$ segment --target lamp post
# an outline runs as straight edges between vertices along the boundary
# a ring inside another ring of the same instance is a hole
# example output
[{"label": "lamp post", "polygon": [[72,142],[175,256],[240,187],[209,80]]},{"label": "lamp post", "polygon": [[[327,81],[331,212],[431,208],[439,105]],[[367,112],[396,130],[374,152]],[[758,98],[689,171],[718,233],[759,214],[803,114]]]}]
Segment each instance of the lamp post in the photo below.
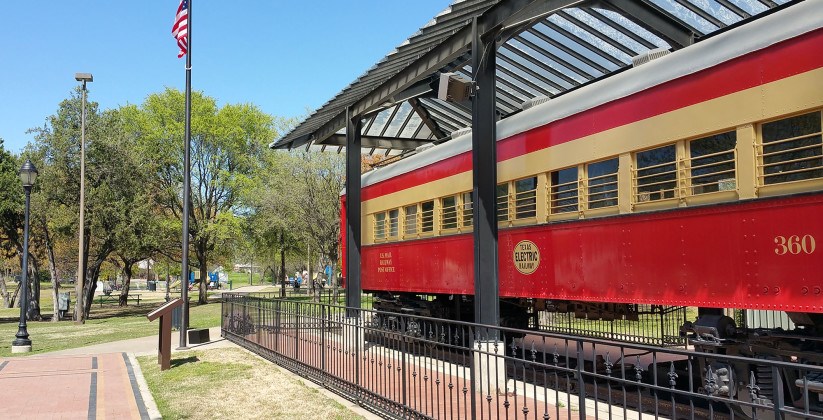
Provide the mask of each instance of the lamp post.
[{"label": "lamp post", "polygon": [[75,321],[83,323],[83,313],[85,306],[83,291],[85,283],[84,239],[84,229],[85,225],[84,218],[85,167],[85,124],[86,114],[85,110],[86,100],[86,84],[93,81],[93,76],[89,73],[76,73],[75,80],[82,82],[82,105],[81,122],[81,144],[80,149],[81,155],[80,166],[80,172],[79,231],[78,263],[77,280],[75,286],[75,291],[77,298]]},{"label": "lamp post", "polygon": [[32,348],[27,329],[26,320],[29,300],[28,293],[28,280],[27,276],[28,266],[29,221],[30,195],[31,189],[36,179],[38,173],[34,165],[27,159],[21,168],[19,174],[25,193],[24,226],[24,236],[22,268],[20,303],[20,319],[16,338],[12,344],[12,353],[23,353],[30,352]]}]

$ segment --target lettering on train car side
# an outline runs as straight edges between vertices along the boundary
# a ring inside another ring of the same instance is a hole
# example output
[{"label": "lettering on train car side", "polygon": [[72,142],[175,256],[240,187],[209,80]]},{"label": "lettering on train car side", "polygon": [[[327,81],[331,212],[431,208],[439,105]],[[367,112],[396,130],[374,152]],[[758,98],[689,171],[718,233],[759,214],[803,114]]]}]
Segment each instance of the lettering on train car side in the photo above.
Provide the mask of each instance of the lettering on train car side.
[{"label": "lettering on train car side", "polygon": [[816,248],[816,241],[812,235],[805,235],[801,237],[797,235],[792,235],[787,237],[783,236],[777,236],[773,239],[776,246],[774,250],[775,254],[780,256],[788,254],[797,255],[801,253],[812,254]]},{"label": "lettering on train car side", "polygon": [[377,273],[391,273],[395,272],[395,268],[393,263],[392,252],[380,252],[379,255],[379,265],[377,268]]},{"label": "lettering on train car side", "polygon": [[527,275],[534,273],[538,268],[540,261],[540,254],[538,246],[530,240],[522,240],[515,245],[513,252],[513,261],[516,269],[521,273]]}]

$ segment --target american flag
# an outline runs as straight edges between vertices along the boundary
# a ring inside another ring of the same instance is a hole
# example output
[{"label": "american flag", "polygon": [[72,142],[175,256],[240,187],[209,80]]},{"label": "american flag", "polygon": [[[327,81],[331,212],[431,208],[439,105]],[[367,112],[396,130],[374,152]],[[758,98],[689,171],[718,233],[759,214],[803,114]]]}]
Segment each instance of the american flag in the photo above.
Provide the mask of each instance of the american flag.
[{"label": "american flag", "polygon": [[188,0],[181,0],[180,4],[178,8],[174,24],[172,30],[172,35],[177,41],[180,51],[178,54],[178,58],[182,57],[187,53],[188,41],[187,31],[188,29]]}]

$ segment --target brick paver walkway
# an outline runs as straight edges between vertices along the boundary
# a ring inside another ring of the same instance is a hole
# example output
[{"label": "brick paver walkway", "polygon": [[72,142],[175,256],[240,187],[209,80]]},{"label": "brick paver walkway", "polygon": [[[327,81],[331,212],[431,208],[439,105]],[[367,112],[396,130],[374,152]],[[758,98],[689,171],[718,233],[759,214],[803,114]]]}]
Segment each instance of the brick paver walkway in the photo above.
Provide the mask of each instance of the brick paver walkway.
[{"label": "brick paver walkway", "polygon": [[0,358],[0,395],[5,396],[0,407],[0,418],[5,419],[148,419],[147,410],[140,393],[129,358],[125,353],[106,353],[94,355],[26,357],[22,358]]}]

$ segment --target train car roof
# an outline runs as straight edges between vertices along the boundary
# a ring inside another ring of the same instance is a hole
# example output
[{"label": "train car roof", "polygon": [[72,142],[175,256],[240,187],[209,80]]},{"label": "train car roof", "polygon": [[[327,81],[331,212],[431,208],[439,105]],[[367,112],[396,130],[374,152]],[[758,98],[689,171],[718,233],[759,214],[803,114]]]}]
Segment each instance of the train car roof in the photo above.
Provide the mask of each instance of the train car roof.
[{"label": "train car roof", "polygon": [[[497,126],[497,141],[633,94],[666,82],[706,69],[729,60],[820,28],[823,24],[823,1],[814,0],[799,4],[706,40],[689,48],[683,49],[640,66],[628,70],[528,109],[499,122]],[[363,174],[360,184],[365,187],[438,162],[471,150],[471,134],[468,133],[399,161]]]}]

